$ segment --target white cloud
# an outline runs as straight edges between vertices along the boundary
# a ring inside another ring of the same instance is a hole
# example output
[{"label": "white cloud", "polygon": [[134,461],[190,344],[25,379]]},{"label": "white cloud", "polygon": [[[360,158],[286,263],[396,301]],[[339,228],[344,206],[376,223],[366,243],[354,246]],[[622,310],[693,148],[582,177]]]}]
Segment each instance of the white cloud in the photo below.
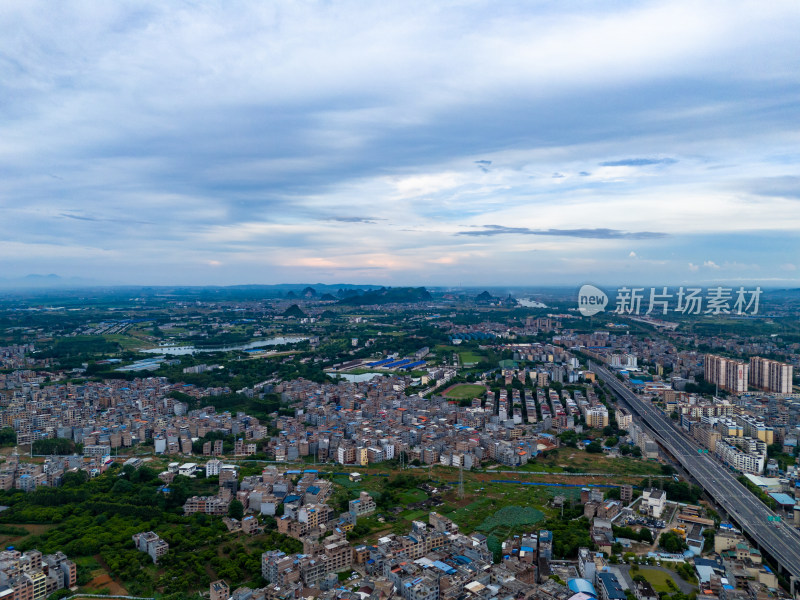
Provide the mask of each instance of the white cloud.
[{"label": "white cloud", "polygon": [[[65,269],[102,269],[145,282],[157,264],[166,276],[184,276],[185,263],[204,269],[196,283],[208,283],[208,266],[224,263],[213,275],[247,283],[260,265],[273,277],[301,272],[334,279],[354,268],[385,277],[517,278],[519,274],[560,277],[552,265],[564,260],[578,276],[582,267],[648,277],[656,273],[685,274],[687,260],[713,252],[719,236],[800,232],[800,212],[792,195],[758,195],[740,181],[796,177],[798,133],[787,125],[798,121],[796,58],[800,53],[800,4],[786,0],[757,5],[742,1],[650,0],[613,6],[556,4],[502,5],[476,0],[447,7],[425,2],[303,4],[244,1],[233,12],[225,2],[190,4],[122,2],[98,6],[9,0],[0,6],[4,58],[0,66],[3,135],[0,139],[0,196],[6,200],[2,254],[10,270],[49,272],[59,257],[80,257]],[[641,255],[666,257],[648,265],[623,258],[630,241],[522,236],[458,237],[458,230],[489,225],[532,229],[606,229],[668,233],[670,237],[644,241]],[[766,275],[796,268],[777,265],[774,255],[757,259]],[[722,273],[751,263],[743,244]],[[654,157],[676,161],[663,168],[641,163]]]}]

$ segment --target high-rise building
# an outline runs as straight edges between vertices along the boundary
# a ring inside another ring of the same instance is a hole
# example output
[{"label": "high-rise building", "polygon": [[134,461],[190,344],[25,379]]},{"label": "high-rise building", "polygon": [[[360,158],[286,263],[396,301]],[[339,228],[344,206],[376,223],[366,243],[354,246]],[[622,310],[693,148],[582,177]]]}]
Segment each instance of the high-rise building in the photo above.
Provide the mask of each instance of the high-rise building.
[{"label": "high-rise building", "polygon": [[790,364],[755,356],[750,358],[749,371],[749,382],[751,386],[764,391],[779,393],[791,393],[792,389],[793,366]]},{"label": "high-rise building", "polygon": [[716,355],[706,354],[704,362],[704,374],[705,380],[709,383],[717,385],[722,389],[732,393],[739,394],[747,391],[749,372],[749,365],[741,361]]}]

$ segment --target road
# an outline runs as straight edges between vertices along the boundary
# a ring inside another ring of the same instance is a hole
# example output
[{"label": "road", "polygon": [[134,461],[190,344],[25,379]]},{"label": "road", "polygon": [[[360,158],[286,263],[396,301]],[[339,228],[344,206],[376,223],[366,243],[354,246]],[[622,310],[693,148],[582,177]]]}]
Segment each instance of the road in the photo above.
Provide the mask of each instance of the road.
[{"label": "road", "polygon": [[800,534],[783,520],[779,523],[770,522],[767,518],[777,516],[753,494],[743,486],[727,468],[708,454],[699,454],[700,446],[681,432],[660,410],[644,402],[605,367],[590,363],[590,367],[653,431],[659,438],[664,447],[668,450],[705,490],[754,541],[792,576],[800,578]]}]

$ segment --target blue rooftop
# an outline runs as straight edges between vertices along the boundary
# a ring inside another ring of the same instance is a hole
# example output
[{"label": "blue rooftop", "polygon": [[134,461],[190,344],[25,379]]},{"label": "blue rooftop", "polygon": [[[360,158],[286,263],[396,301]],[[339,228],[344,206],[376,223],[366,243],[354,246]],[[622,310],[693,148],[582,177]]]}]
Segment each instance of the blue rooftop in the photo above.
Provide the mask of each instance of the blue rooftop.
[{"label": "blue rooftop", "polygon": [[769,493],[770,497],[780,504],[785,506],[788,505],[795,506],[795,501],[792,497],[787,494],[783,493]]}]

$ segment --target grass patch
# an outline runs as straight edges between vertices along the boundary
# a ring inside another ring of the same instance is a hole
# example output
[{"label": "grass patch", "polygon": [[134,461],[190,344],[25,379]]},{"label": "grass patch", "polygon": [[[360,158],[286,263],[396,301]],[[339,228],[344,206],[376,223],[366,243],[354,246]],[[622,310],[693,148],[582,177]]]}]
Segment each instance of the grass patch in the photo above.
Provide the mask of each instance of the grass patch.
[{"label": "grass patch", "polygon": [[657,593],[662,592],[672,593],[672,589],[667,583],[668,580],[672,580],[674,578],[669,573],[654,569],[640,568],[637,574],[641,574],[651,585]]},{"label": "grass patch", "polygon": [[428,496],[424,491],[417,489],[410,489],[412,490],[407,490],[399,494],[399,500],[404,504],[409,504],[426,500]]},{"label": "grass patch", "polygon": [[427,516],[429,512],[425,510],[418,510],[414,511],[410,511],[401,513],[401,517],[405,520],[411,522],[409,521],[420,520],[427,521]]}]

